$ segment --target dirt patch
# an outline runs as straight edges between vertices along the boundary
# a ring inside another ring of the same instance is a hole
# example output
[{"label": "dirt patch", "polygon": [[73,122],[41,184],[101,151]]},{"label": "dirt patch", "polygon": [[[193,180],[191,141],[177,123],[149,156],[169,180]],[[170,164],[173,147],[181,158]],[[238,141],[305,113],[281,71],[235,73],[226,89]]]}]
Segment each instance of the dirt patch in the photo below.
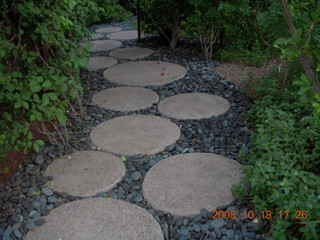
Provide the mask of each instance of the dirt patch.
[{"label": "dirt patch", "polygon": [[[9,178],[18,171],[19,167],[23,162],[33,151],[32,150],[28,153],[26,154],[22,151],[24,150],[18,151],[14,150],[10,150],[6,155],[7,155],[5,160],[0,162],[0,169],[4,166],[8,167],[10,171],[6,172],[0,172],[0,184],[4,183]],[[46,139],[47,141],[47,136],[39,132],[37,126],[36,128],[36,123],[32,123],[29,128],[33,135],[33,140],[35,141],[40,139],[45,141]],[[53,130],[52,128],[49,130]]]},{"label": "dirt patch", "polygon": [[261,67],[247,66],[242,64],[230,63],[223,63],[213,68],[212,69],[213,72],[217,73],[226,79],[234,84],[243,88],[244,86],[243,82],[249,79],[250,78],[257,79],[267,75],[270,74],[272,68],[277,66],[277,62],[275,60],[271,60],[265,63],[265,65]]}]

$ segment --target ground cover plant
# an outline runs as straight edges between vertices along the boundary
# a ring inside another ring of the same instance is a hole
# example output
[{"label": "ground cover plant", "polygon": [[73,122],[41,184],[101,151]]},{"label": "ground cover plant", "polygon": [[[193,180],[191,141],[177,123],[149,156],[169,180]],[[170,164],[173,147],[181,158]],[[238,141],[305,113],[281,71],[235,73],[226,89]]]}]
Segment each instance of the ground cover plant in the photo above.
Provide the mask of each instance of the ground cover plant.
[{"label": "ground cover plant", "polygon": [[58,123],[65,125],[67,119],[68,110],[74,117],[78,114],[74,106],[82,91],[78,76],[80,68],[86,65],[89,46],[85,44],[79,44],[90,35],[86,25],[99,21],[106,20],[119,15],[124,10],[113,0],[86,1],[66,0],[61,1],[47,0],[38,1],[26,0],[20,0],[10,1],[2,0],[0,11],[1,18],[0,27],[0,104],[1,108],[0,127],[0,171],[7,171],[4,161],[7,152],[11,149],[27,151],[32,148],[37,151],[44,142],[40,140],[34,141],[32,134],[29,129],[30,123],[36,122],[40,132],[48,133],[48,124],[56,129]]},{"label": "ground cover plant", "polygon": [[[298,91],[297,87],[291,85],[280,91],[278,84],[272,79],[267,79],[258,85],[256,95],[257,99],[247,118],[247,124],[256,130],[252,133],[252,146],[249,153],[242,153],[241,156],[245,163],[244,171],[246,177],[241,184],[234,189],[236,194],[254,204],[256,212],[272,211],[271,227],[266,234],[271,239],[316,239],[320,236],[319,213],[318,208],[320,200],[320,190],[319,186],[320,180],[319,172],[320,142],[320,124],[318,119],[313,116],[313,107],[297,100]],[[304,210],[307,215],[302,216]]]},{"label": "ground cover plant", "polygon": [[249,153],[240,153],[246,164],[243,169],[246,176],[240,184],[234,187],[234,193],[254,205],[256,211],[264,214],[261,218],[265,217],[264,211],[272,211],[272,217],[268,216],[272,227],[266,230],[265,235],[268,239],[320,239],[320,216],[319,211],[320,197],[320,174],[319,170],[320,164],[320,141],[319,94],[318,85],[319,57],[314,55],[319,46],[319,1],[308,2],[284,1],[279,1],[278,8],[282,7],[283,14],[286,19],[291,35],[283,36],[275,41],[275,46],[281,50],[280,57],[284,62],[297,66],[297,62],[302,66],[287,72],[283,75],[273,75],[257,84],[251,94],[256,100],[247,118],[247,122],[253,130],[252,137],[252,146]]}]

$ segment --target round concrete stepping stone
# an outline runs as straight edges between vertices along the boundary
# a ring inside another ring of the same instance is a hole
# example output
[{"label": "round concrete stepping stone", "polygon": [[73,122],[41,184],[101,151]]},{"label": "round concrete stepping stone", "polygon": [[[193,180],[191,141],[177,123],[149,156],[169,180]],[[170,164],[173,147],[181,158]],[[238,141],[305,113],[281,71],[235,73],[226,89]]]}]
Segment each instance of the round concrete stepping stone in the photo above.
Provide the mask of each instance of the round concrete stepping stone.
[{"label": "round concrete stepping stone", "polygon": [[47,183],[47,186],[59,192],[66,192],[74,196],[93,196],[100,192],[109,190],[119,182],[125,174],[125,165],[120,159],[108,153],[96,151],[80,151],[82,152],[77,152],[54,161],[49,165],[44,174],[46,176],[53,176],[53,180]]},{"label": "round concrete stepping stone", "polygon": [[166,84],[182,78],[184,77],[187,72],[185,68],[179,65],[167,62],[149,61],[140,61],[138,62],[133,62],[120,64],[112,67],[103,72],[104,77],[108,80],[115,83],[124,84],[134,86],[151,86],[149,85],[157,86]]},{"label": "round concrete stepping stone", "polygon": [[118,27],[106,27],[104,28],[100,28],[95,30],[96,33],[108,33],[117,32],[122,30],[122,28]]},{"label": "round concrete stepping stone", "polygon": [[93,96],[92,101],[96,103],[101,107],[111,110],[120,111],[133,111],[143,109],[151,106],[159,101],[159,96],[154,92],[148,89],[135,87],[119,87],[117,88],[113,88],[101,91]]},{"label": "round concrete stepping stone", "polygon": [[132,31],[121,31],[108,34],[107,37],[111,39],[120,40],[126,40],[137,39],[138,37],[138,32],[134,30]]},{"label": "round concrete stepping stone", "polygon": [[129,47],[127,48],[123,48],[114,50],[109,53],[109,56],[122,59],[126,59],[135,60],[139,58],[143,58],[148,56],[152,54],[153,52],[153,50],[146,48],[133,47]]},{"label": "round concrete stepping stone", "polygon": [[93,45],[91,51],[95,52],[96,51],[108,51],[119,47],[123,44],[119,41],[111,40],[98,40],[94,41],[91,41],[91,42]]},{"label": "round concrete stepping stone", "polygon": [[180,128],[169,120],[160,117],[147,115],[134,115],[130,116],[119,117],[102,123],[93,129],[90,134],[91,139],[93,143],[104,151],[116,154],[127,155],[145,154],[148,153],[153,154],[161,152],[168,146],[176,142],[180,136]]},{"label": "round concrete stepping stone", "polygon": [[179,94],[165,99],[160,102],[158,106],[158,110],[165,115],[169,116],[176,119],[196,119],[209,118],[220,115],[226,112],[230,107],[229,102],[225,99],[221,97],[210,94],[204,93],[188,93],[186,94]]},{"label": "round concrete stepping stone", "polygon": [[96,39],[104,37],[103,36],[103,35],[98,33],[94,33],[94,35],[93,33],[91,39]]},{"label": "round concrete stepping stone", "polygon": [[235,161],[216,154],[202,153],[190,153],[188,154],[183,154],[170,157],[159,162],[150,169],[145,178],[143,184],[143,194],[147,201],[156,209],[168,212],[174,215],[185,216],[190,215],[199,214],[201,208],[205,208],[212,212],[218,206],[227,204],[234,199],[230,190],[232,185],[239,183],[241,176],[240,164]]},{"label": "round concrete stepping stone", "polygon": [[98,56],[99,57],[90,57],[89,60],[87,67],[92,70],[104,69],[114,65],[118,63],[118,62],[115,58]]},{"label": "round concrete stepping stone", "polygon": [[164,240],[163,236],[159,223],[146,210],[133,204],[130,204],[120,200],[97,198],[92,198],[71,202],[63,205],[51,211],[49,215],[45,216],[45,224],[37,227],[33,230],[28,232],[25,240],[37,240],[41,239],[52,240],[109,240],[148,240],[152,239],[157,240]]}]

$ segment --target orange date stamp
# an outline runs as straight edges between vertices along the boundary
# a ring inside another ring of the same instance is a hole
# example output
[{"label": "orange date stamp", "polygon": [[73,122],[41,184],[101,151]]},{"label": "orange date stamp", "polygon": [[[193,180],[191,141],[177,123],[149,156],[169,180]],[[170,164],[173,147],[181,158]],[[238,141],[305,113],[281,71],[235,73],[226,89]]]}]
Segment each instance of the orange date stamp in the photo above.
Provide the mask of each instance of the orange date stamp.
[{"label": "orange date stamp", "polygon": [[269,211],[262,211],[258,213],[253,211],[252,210],[239,212],[240,211],[228,211],[216,210],[211,212],[213,213],[212,219],[233,219],[238,218],[241,216],[245,219],[271,219],[275,217],[277,217],[285,219],[289,218],[298,219],[307,219],[308,215],[307,211],[275,211],[277,212]]}]

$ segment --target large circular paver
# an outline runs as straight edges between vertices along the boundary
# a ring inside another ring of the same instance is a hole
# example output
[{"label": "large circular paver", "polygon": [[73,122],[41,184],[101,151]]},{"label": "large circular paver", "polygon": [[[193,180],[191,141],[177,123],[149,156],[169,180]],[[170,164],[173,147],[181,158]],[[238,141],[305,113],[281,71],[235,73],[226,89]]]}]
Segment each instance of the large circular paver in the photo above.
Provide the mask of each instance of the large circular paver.
[{"label": "large circular paver", "polygon": [[121,31],[108,34],[107,37],[111,39],[120,40],[127,40],[134,39],[138,38],[138,32],[134,30],[132,31]]},{"label": "large circular paver", "polygon": [[100,33],[108,33],[117,32],[122,30],[122,28],[118,27],[107,27],[103,28],[100,28],[95,30],[95,32]]},{"label": "large circular paver", "polygon": [[92,101],[96,103],[100,106],[107,109],[111,110],[120,111],[133,111],[143,109],[151,106],[159,101],[159,96],[154,92],[150,90],[144,88],[132,87],[119,87],[117,88],[113,88],[102,91],[94,95]]},{"label": "large circular paver", "polygon": [[52,240],[139,240],[163,240],[163,235],[160,227],[157,221],[145,210],[133,204],[130,204],[120,200],[96,198],[92,198],[71,202],[63,205],[51,211],[49,215],[45,217],[45,224],[37,227],[33,230],[28,232],[25,240],[37,240],[41,239]]},{"label": "large circular paver", "polygon": [[138,62],[133,62],[120,64],[112,67],[103,72],[104,77],[108,80],[115,83],[124,84],[134,86],[148,86],[152,85],[154,86],[163,85],[174,81],[183,78],[187,72],[185,68],[179,65],[167,62],[147,61],[140,61]]},{"label": "large circular paver", "polygon": [[90,134],[91,139],[93,143],[104,151],[116,154],[127,155],[145,154],[148,153],[152,154],[161,152],[168,146],[176,142],[180,136],[180,131],[179,127],[170,121],[161,117],[146,115],[134,115],[132,116],[126,116],[113,119],[102,123],[93,129]]},{"label": "large circular paver", "polygon": [[96,39],[104,37],[103,36],[103,35],[98,33],[94,33],[94,35],[93,33],[91,39]]},{"label": "large circular paver", "polygon": [[94,52],[97,51],[108,51],[119,47],[123,44],[119,41],[111,40],[97,40],[95,41],[91,41],[91,42],[93,45],[91,50]]},{"label": "large circular paver", "polygon": [[191,153],[189,154],[183,154],[167,158],[159,162],[150,169],[145,178],[143,184],[143,194],[147,201],[155,208],[176,215],[184,216],[196,214],[199,214],[201,207],[213,211],[216,207],[227,204],[234,199],[230,189],[233,184],[239,183],[241,176],[240,164],[235,161],[216,154],[200,153]]},{"label": "large circular paver", "polygon": [[66,192],[75,196],[92,196],[100,192],[109,190],[119,182],[125,174],[125,165],[120,159],[108,153],[96,151],[80,151],[82,152],[77,152],[54,161],[49,165],[44,174],[46,176],[53,176],[53,180],[47,183],[49,187],[59,192]]},{"label": "large circular paver", "polygon": [[196,119],[209,118],[220,115],[226,112],[230,107],[229,102],[225,99],[221,97],[210,94],[204,93],[189,93],[187,94],[179,94],[165,99],[160,102],[158,106],[159,111],[165,115],[169,116],[176,119]]},{"label": "large circular paver", "polygon": [[107,68],[116,64],[117,64],[118,61],[114,58],[108,57],[96,56],[98,57],[90,57],[89,59],[88,66],[86,66],[90,69],[94,70]]},{"label": "large circular paver", "polygon": [[123,48],[114,50],[109,53],[109,56],[122,59],[126,59],[135,60],[139,58],[143,58],[148,56],[152,54],[153,52],[153,50],[146,48],[133,47],[129,47],[127,48]]}]

